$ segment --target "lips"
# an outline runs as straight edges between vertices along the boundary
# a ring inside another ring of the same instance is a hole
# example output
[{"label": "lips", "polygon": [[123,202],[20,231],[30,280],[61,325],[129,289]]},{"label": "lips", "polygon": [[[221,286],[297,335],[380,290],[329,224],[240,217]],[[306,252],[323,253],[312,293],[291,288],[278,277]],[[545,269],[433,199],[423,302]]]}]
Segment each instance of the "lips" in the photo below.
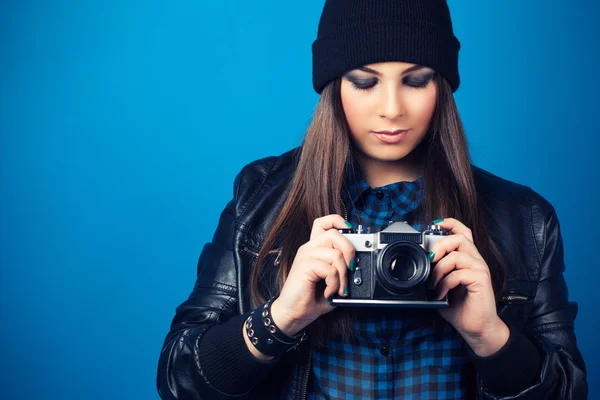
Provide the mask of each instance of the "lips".
[{"label": "lips", "polygon": [[391,131],[375,131],[374,133],[378,134],[393,135],[399,134],[403,132],[408,131],[408,129],[397,129],[399,130]]},{"label": "lips", "polygon": [[391,144],[398,143],[406,137],[408,130],[397,130],[393,131],[381,131],[373,132],[376,137],[381,141],[385,143]]}]

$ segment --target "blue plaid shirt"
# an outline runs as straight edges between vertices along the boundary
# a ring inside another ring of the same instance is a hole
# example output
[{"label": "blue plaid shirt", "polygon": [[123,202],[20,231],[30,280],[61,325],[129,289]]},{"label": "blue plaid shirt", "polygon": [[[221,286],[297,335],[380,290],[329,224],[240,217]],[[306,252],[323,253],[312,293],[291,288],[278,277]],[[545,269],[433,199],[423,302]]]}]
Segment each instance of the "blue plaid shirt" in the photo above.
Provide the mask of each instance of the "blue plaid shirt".
[{"label": "blue plaid shirt", "polygon": [[[461,380],[466,358],[463,340],[452,326],[443,319],[434,309],[355,308],[352,313],[356,316],[354,322],[355,338],[348,343],[333,339],[323,348],[313,350],[313,372],[308,394],[308,399],[461,399],[465,396]],[[355,227],[359,224],[375,233],[388,226],[390,221],[405,221],[418,230],[422,230],[422,225],[418,223],[418,209],[423,197],[422,178],[412,182],[400,182],[373,189],[362,179],[357,179],[348,188],[344,201],[348,210],[348,218]]]}]

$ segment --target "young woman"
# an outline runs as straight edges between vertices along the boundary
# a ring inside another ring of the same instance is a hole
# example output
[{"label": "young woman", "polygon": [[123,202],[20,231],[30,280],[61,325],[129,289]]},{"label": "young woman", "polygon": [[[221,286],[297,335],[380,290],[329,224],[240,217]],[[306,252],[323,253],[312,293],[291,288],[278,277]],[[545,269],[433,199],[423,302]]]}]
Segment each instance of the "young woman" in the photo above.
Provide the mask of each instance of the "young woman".
[{"label": "young woman", "polygon": [[[458,56],[460,45],[453,32],[449,11],[444,0],[327,0],[313,47],[313,84],[321,98],[302,146],[282,155],[259,160],[244,167],[234,182],[234,198],[224,209],[212,241],[205,246],[199,258],[197,282],[189,299],[179,306],[161,354],[158,371],[158,389],[162,399],[255,398],[331,399],[374,398],[442,398],[581,399],[587,397],[586,370],[572,330],[578,306],[568,301],[559,224],[552,205],[530,189],[499,178],[472,165],[453,95],[459,85]],[[440,300],[448,296],[448,308],[342,307],[333,298],[350,298],[349,286],[357,271],[356,248],[341,230],[360,225],[372,232],[382,231],[392,221],[405,221],[419,232],[434,223],[450,233],[436,242],[426,255],[432,267],[428,284]]]}]

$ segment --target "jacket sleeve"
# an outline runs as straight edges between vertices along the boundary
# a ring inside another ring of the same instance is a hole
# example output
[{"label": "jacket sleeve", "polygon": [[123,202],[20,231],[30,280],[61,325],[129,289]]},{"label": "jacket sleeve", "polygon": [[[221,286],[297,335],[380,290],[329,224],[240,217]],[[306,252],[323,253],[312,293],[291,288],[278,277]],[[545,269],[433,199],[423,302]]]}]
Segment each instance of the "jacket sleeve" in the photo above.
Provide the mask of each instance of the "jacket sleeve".
[{"label": "jacket sleeve", "polygon": [[240,183],[244,170],[235,178],[234,189],[234,199],[228,203],[221,215],[216,231],[211,242],[205,245],[199,258],[196,283],[188,299],[178,307],[160,354],[157,375],[157,388],[162,399],[236,399],[245,398],[251,389],[262,380],[272,367],[273,362],[264,362],[257,359],[250,353],[243,339],[242,326],[245,316],[237,313],[237,294],[236,267],[234,261],[234,237],[237,197]]},{"label": "jacket sleeve", "polygon": [[532,205],[532,231],[540,266],[540,275],[534,300],[523,333],[534,341],[542,355],[541,367],[538,373],[538,378],[534,384],[514,396],[496,396],[483,388],[484,397],[490,399],[586,399],[588,390],[587,385],[585,363],[577,346],[574,330],[574,323],[577,313],[577,303],[569,302],[567,286],[563,274],[565,268],[562,238],[556,213],[552,206],[543,199],[540,203]]}]

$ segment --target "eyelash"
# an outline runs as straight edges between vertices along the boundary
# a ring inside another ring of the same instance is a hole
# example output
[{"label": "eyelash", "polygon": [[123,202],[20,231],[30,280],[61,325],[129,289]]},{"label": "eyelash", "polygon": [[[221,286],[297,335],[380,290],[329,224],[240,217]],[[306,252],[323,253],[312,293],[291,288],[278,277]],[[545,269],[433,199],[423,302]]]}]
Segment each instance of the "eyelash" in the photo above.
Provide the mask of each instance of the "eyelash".
[{"label": "eyelash", "polygon": [[[402,82],[412,88],[419,89],[423,89],[427,87],[432,78],[425,80],[408,80]],[[366,84],[360,85],[360,81],[356,81],[350,80],[351,84],[355,89],[363,91],[367,91],[373,88],[377,82],[377,81],[370,82]]]}]

